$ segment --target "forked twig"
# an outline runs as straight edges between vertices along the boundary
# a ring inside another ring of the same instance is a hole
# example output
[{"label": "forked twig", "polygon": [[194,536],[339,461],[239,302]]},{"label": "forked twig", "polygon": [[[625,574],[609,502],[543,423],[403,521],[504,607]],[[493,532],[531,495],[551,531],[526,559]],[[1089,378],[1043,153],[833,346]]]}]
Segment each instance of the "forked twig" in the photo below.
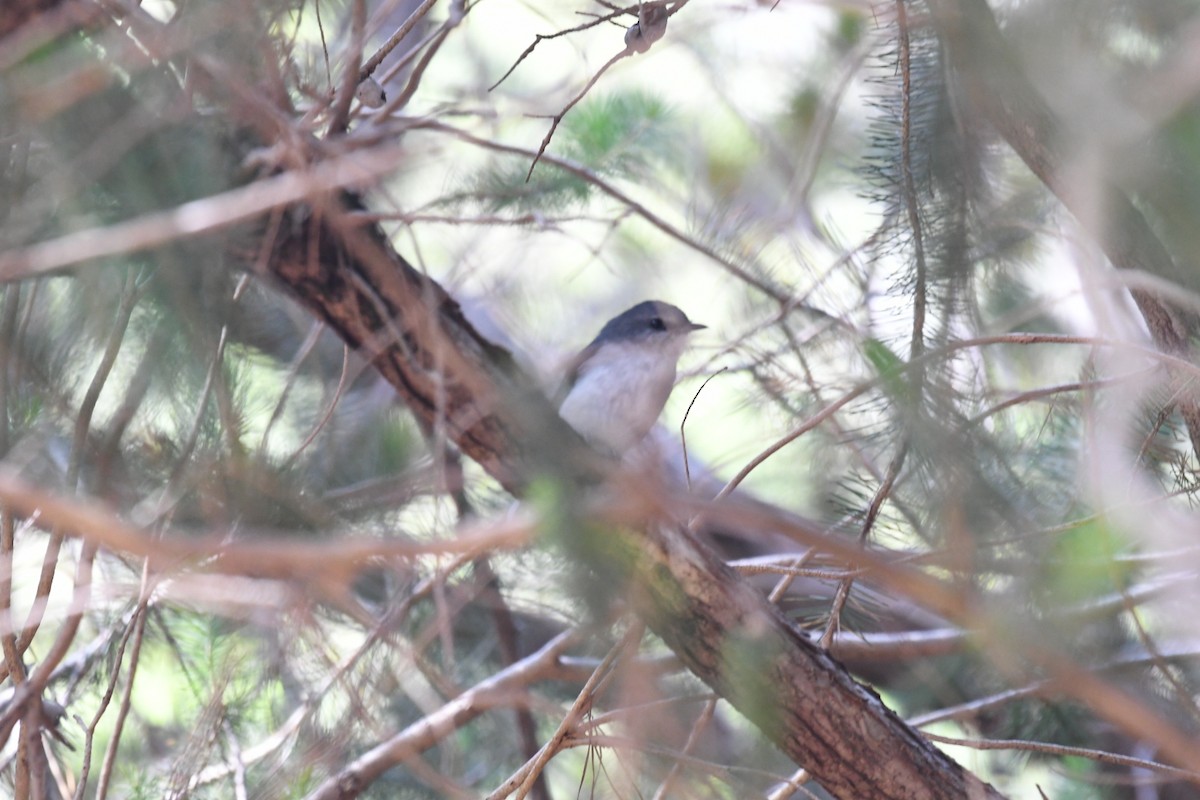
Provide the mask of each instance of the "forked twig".
[{"label": "forked twig", "polygon": [[589,22],[574,28],[547,35],[538,34],[534,41],[518,58],[510,68],[496,83],[489,87],[489,92],[503,82],[542,40],[557,37],[589,28],[636,10],[637,21],[627,29],[624,37],[625,47],[609,59],[589,80],[578,94],[557,114],[549,117],[552,121],[550,129],[542,141],[526,175],[526,183],[530,181],[534,169],[544,153],[563,118],[591,89],[605,72],[618,61],[634,54],[647,52],[651,46],[665,35],[668,18],[686,4],[687,0],[681,0],[673,5],[660,1],[640,3],[635,7],[614,10],[608,15],[597,16]]},{"label": "forked twig", "polygon": [[616,9],[610,14],[598,16],[587,22],[572,28],[565,29],[551,34],[536,34],[534,42],[527,47],[505,73],[493,84],[487,90],[491,92],[507,79],[515,70],[536,48],[542,41],[555,39],[569,34],[583,31],[625,15],[635,13],[637,6],[626,8]]}]

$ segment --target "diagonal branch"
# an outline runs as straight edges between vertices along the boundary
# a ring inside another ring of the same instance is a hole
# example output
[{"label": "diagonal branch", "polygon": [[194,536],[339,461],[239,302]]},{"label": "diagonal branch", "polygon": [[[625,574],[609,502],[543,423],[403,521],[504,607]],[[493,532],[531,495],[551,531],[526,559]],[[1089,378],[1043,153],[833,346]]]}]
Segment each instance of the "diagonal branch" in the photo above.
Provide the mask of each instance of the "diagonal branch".
[{"label": "diagonal branch", "polygon": [[536,652],[486,679],[364,754],[325,781],[307,796],[307,800],[346,800],[357,796],[387,770],[413,758],[445,738],[447,732],[457,729],[494,706],[508,704],[519,697],[521,692],[534,681],[553,674],[559,657],[578,638],[574,631],[567,631],[557,636]]},{"label": "diagonal branch", "polygon": [[[829,654],[809,641],[783,614],[682,527],[665,515],[636,529],[577,530],[564,548],[589,566],[611,594],[628,597],[635,610],[691,670],[754,722],[772,741],[837,797],[924,798],[1001,797],[906,725],[871,690],[858,683]],[[289,215],[299,222],[279,235],[267,271],[379,370],[424,425],[439,428],[509,490],[520,495],[537,474],[554,474],[565,487],[597,486],[605,476],[604,468],[518,370],[508,353],[477,334],[445,291],[397,254],[377,227],[355,224],[346,212],[358,208],[356,199],[345,196]]]}]

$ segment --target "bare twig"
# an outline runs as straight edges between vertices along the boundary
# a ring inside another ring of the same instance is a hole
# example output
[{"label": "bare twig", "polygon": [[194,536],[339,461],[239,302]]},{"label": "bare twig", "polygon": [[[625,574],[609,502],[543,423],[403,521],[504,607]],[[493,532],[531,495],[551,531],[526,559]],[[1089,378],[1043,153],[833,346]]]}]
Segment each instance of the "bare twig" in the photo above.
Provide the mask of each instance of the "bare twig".
[{"label": "bare twig", "polygon": [[307,575],[341,579],[353,574],[374,558],[411,558],[428,555],[465,553],[474,554],[498,548],[518,547],[528,542],[534,525],[530,518],[517,517],[466,526],[459,537],[438,542],[424,542],[345,537],[327,542],[298,541],[295,536],[257,537],[252,541],[230,542],[228,532],[198,537],[179,533],[158,539],[123,521],[97,502],[66,499],[36,488],[10,472],[0,471],[0,504],[8,504],[14,514],[36,515],[48,525],[61,528],[66,535],[78,536],[91,546],[149,559],[154,566],[175,567],[191,562],[206,561],[206,568],[228,574],[293,577]]},{"label": "bare twig", "polygon": [[[98,780],[95,797],[99,800],[104,800],[116,764],[118,749],[124,726],[130,710],[145,628],[146,616],[148,612],[150,578],[148,572],[144,564],[142,576],[142,597],[134,617],[131,629],[133,634],[125,686],[109,743]],[[122,641],[117,663],[119,667],[113,670],[113,682],[119,675],[120,658],[124,655],[125,641]],[[97,712],[96,719],[97,723],[104,708]]]},{"label": "bare twig", "polygon": [[[526,182],[530,181],[534,169],[544,153],[563,118],[591,89],[605,72],[621,59],[640,53],[646,53],[653,44],[662,38],[665,33],[669,17],[681,8],[688,0],[683,0],[668,9],[668,3],[655,0],[651,2],[640,2],[637,9],[637,21],[627,29],[625,36],[625,48],[614,55],[598,69],[579,92],[556,114],[551,117],[551,126],[541,143],[526,175]],[[536,46],[537,40],[519,59],[517,64]],[[594,24],[600,22],[599,17]]]},{"label": "bare twig", "polygon": [[551,34],[535,34],[535,39],[518,57],[510,67],[495,83],[488,87],[489,92],[494,90],[509,77],[522,62],[530,55],[542,41],[550,40],[592,28],[628,14],[636,13],[637,5],[620,9],[615,9],[608,14],[596,17],[575,27],[561,30]]},{"label": "bare twig", "polygon": [[613,667],[642,637],[645,629],[639,622],[630,626],[622,638],[609,652],[580,691],[575,701],[564,716],[554,734],[550,737],[534,759],[530,761],[487,796],[485,800],[502,800],[515,792],[518,800],[524,798],[551,758],[557,754],[583,716],[591,707],[596,697],[613,678]]},{"label": "bare twig", "polygon": [[[950,343],[935,350],[928,350],[921,356],[909,362],[909,366],[915,366],[935,358],[940,358],[959,350],[1004,343],[1022,345],[1045,344],[1082,344],[1107,347],[1122,348],[1145,354],[1175,369],[1194,374],[1200,374],[1200,369],[1182,358],[1137,343],[1093,337],[1046,334],[1019,334],[977,337]],[[756,468],[781,449],[820,424],[839,410],[857,398],[881,385],[885,376],[879,376],[850,391],[764,450],[748,462],[736,476],[730,480],[717,496],[718,500],[728,495]]]},{"label": "bare twig", "polygon": [[359,795],[387,770],[416,756],[488,709],[520,701],[522,690],[534,682],[550,675],[559,655],[578,640],[578,634],[572,630],[558,635],[536,652],[509,667],[494,674],[435,711],[368,751],[328,779],[307,796],[306,800],[349,800]]},{"label": "bare twig", "polygon": [[24,248],[0,252],[0,282],[12,282],[54,272],[71,265],[103,257],[131,253],[221,229],[259,215],[272,209],[341,187],[373,184],[410,155],[407,147],[391,144],[367,151],[352,151],[303,171],[291,171],[163,211],[150,213],[121,223],[79,231]]},{"label": "bare twig", "polygon": [[[64,477],[64,484],[69,492],[75,492],[84,461],[84,452],[90,432],[92,419],[100,394],[108,380],[124,339],[128,324],[141,293],[134,272],[129,271],[104,350],[77,412],[73,434],[71,455]],[[23,653],[37,633],[45,607],[45,600],[49,595],[57,568],[63,537],[59,530],[52,529],[46,548],[36,590],[36,596],[17,645],[18,652]]]},{"label": "bare twig", "polygon": [[[779,302],[784,303],[790,299],[790,295],[751,273],[715,248],[701,242],[653,212],[611,183],[584,167],[569,160],[545,154],[539,159],[586,181],[613,199],[624,205],[661,232],[710,259],[743,282]],[[465,130],[433,120],[422,120],[414,126],[451,133],[463,141],[491,150],[531,158],[537,155],[536,151],[505,144],[477,136]],[[0,253],[0,281],[3,277],[4,260]]]},{"label": "bare twig", "polygon": [[416,26],[429,12],[437,0],[424,0],[405,21],[374,54],[363,63],[358,73],[356,84],[370,77],[387,56]]},{"label": "bare twig", "polygon": [[351,0],[351,14],[350,37],[346,47],[341,82],[336,94],[326,136],[334,136],[343,133],[347,123],[350,107],[355,96],[355,89],[363,79],[358,77],[358,65],[361,58],[365,38],[366,0]]},{"label": "bare twig", "polygon": [[604,73],[618,61],[633,54],[633,50],[627,46],[625,49],[613,56],[603,65],[597,71],[578,94],[568,102],[562,110],[551,118],[551,126],[538,148],[526,176],[526,182],[530,181],[534,169],[544,153],[561,121],[565,116],[590,90]]},{"label": "bare twig", "polygon": [[691,477],[685,428],[688,418],[699,395],[711,380],[727,370],[724,366],[716,372],[706,378],[695,392],[681,421],[680,426],[680,436],[683,455],[686,483],[689,490],[691,489]]},{"label": "bare twig", "polygon": [[[884,478],[868,505],[858,538],[860,546],[865,546],[884,502],[890,495],[897,481],[908,451],[907,437],[891,461]],[[821,646],[829,647],[835,632],[840,627],[840,616],[847,600],[854,581],[854,577],[845,577],[840,582],[831,609],[828,623],[820,641]]]},{"label": "bare twig", "polygon": [[314,321],[292,360],[279,397],[264,429],[258,448],[260,453],[266,452],[271,432],[274,426],[283,415],[284,408],[300,374],[300,368],[304,361],[316,346],[321,333],[326,328],[321,321]]},{"label": "bare twig", "polygon": [[[452,0],[449,14],[446,20],[429,39],[402,90],[384,105],[380,111],[380,116],[392,113],[398,109],[404,108],[420,86],[423,76],[434,57],[449,37],[450,33],[461,23],[467,11],[464,0]],[[391,74],[402,67],[420,46],[413,53],[401,60],[388,72]]]},{"label": "bare twig", "polygon": [[[84,612],[88,606],[91,595],[93,569],[96,547],[86,543],[81,552],[77,564],[74,590],[68,615],[47,652],[28,677],[15,691],[8,707],[0,716],[0,742],[6,741],[13,726],[28,710],[27,706],[32,700],[35,708],[40,709],[40,697],[54,669],[65,656],[74,640]],[[36,722],[39,712],[28,712]]]},{"label": "bare twig", "polygon": [[322,415],[316,424],[303,441],[297,448],[284,462],[285,467],[294,463],[312,443],[325,427],[332,417],[341,398],[349,382],[347,378],[351,362],[351,353],[348,347],[344,346],[342,367],[336,387]]},{"label": "bare twig", "polygon": [[[686,756],[690,756],[697,744],[701,735],[708,726],[714,715],[717,703],[717,697],[707,700],[693,724],[682,752]],[[677,778],[681,767],[681,763],[677,759],[655,793],[652,800],[668,800],[671,796],[672,785]]]},{"label": "bare twig", "polygon": [[1090,748],[1060,745],[1044,742],[1011,739],[997,740],[945,736],[924,731],[922,735],[934,742],[949,744],[980,750],[1014,750],[1064,756],[1084,758],[1102,763],[1138,768],[1161,774],[1166,777],[1184,780],[1200,785],[1200,773],[1182,769],[1158,762]]}]

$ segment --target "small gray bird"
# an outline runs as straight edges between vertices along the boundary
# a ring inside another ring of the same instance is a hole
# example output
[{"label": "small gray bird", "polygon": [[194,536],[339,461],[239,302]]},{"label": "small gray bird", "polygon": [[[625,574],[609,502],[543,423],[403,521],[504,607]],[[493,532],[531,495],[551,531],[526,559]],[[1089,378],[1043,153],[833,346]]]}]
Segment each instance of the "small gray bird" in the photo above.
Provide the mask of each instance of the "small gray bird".
[{"label": "small gray bird", "polygon": [[686,345],[688,334],[707,327],[693,322],[676,306],[660,301],[644,301],[610,320],[591,343],[569,364],[559,409],[561,417],[595,447],[619,456],[640,443],[656,422],[674,385],[678,360]]}]

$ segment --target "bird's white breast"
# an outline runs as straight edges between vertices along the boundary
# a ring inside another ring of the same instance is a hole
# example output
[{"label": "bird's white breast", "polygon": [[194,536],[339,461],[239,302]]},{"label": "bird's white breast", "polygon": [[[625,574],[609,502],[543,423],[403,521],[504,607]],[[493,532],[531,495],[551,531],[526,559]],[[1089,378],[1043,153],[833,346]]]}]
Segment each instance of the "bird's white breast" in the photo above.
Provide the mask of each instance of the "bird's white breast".
[{"label": "bird's white breast", "polygon": [[594,445],[621,455],[640,442],[657,421],[675,381],[677,360],[684,345],[683,336],[677,342],[656,343],[655,347],[639,343],[615,343],[604,346],[588,360],[577,380],[560,407],[560,414],[571,426]]}]

